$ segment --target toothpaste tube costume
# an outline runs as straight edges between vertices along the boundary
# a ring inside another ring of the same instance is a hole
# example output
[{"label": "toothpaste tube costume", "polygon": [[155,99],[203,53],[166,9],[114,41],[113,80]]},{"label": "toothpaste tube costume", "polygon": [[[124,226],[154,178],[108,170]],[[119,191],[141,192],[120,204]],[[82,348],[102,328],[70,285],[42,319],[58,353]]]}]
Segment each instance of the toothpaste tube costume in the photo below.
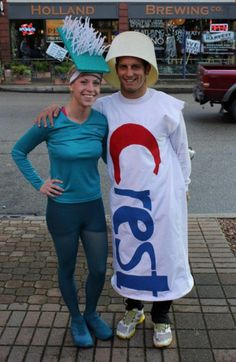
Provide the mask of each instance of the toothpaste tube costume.
[{"label": "toothpaste tube costume", "polygon": [[[113,242],[114,274],[112,278],[112,286],[120,295],[137,300],[156,301],[164,301],[177,299],[187,294],[193,288],[193,282],[188,261],[187,222],[187,209],[186,194],[190,180],[190,173],[191,169],[185,125],[182,114],[183,102],[162,92],[148,88],[146,92],[142,97],[134,99],[128,99],[118,92],[109,96],[100,98],[96,103],[96,108],[108,118],[109,129],[107,157],[108,169],[111,181],[110,199],[113,230]],[[123,56],[137,57],[146,60],[151,66],[151,70],[147,78],[147,86],[155,84],[158,74],[154,48],[150,39],[142,33],[132,32],[124,32],[117,36],[113,41],[106,58],[111,72],[104,77],[113,87],[119,88],[119,81],[115,69],[116,58]],[[142,43],[142,53],[140,54],[140,45]]]}]

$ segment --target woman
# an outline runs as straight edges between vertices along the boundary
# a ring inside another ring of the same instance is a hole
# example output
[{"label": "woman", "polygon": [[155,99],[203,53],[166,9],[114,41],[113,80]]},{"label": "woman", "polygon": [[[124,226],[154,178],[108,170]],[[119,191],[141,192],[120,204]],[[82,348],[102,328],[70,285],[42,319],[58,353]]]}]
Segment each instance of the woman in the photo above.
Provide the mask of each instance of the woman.
[{"label": "woman", "polygon": [[[18,167],[28,181],[39,191],[48,197],[46,216],[47,225],[53,240],[58,259],[58,278],[60,291],[69,310],[71,318],[71,332],[75,345],[82,347],[89,347],[94,344],[89,329],[93,332],[96,337],[102,340],[106,340],[112,337],[112,330],[99,316],[96,310],[97,303],[103,287],[105,278],[108,244],[103,203],[101,197],[100,182],[98,170],[98,160],[102,155],[107,132],[107,120],[103,115],[91,108],[100,93],[102,74],[93,72],[81,73],[73,67],[70,76],[70,86],[71,96],[70,100],[62,109],[58,117],[59,121],[53,128],[48,124],[47,128],[34,126],[24,135],[18,141],[13,148],[12,156]],[[77,293],[74,282],[74,275],[79,239],[80,237],[85,251],[89,272],[86,283],[86,304],[84,314],[80,312],[78,304]],[[28,154],[38,145],[43,142],[47,143],[50,165],[50,177],[45,181],[40,177],[27,158]]]}]

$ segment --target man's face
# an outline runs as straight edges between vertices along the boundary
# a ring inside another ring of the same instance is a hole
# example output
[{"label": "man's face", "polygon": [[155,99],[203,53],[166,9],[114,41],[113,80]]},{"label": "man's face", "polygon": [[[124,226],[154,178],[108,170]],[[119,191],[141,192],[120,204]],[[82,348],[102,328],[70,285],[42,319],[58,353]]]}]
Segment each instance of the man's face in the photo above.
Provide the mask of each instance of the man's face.
[{"label": "man's face", "polygon": [[149,65],[145,68],[144,62],[140,59],[135,57],[129,57],[123,56],[125,57],[119,57],[116,67],[116,71],[121,85],[121,92],[124,97],[134,99],[143,96],[145,93],[147,88],[146,81],[146,77],[150,70],[150,66]]}]

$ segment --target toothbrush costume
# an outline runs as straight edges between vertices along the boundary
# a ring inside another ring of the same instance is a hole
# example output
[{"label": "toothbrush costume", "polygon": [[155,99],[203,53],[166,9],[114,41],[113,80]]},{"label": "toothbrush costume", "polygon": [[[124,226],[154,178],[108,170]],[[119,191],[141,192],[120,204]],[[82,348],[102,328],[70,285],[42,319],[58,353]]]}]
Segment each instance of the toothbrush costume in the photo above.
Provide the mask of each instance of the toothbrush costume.
[{"label": "toothbrush costume", "polygon": [[[112,337],[112,329],[101,319],[96,311],[97,303],[104,285],[108,247],[106,225],[103,203],[101,197],[100,180],[98,170],[98,160],[102,155],[107,133],[107,121],[105,117],[95,110],[91,110],[89,117],[81,123],[68,119],[65,109],[60,114],[54,127],[40,128],[34,126],[18,140],[12,151],[12,155],[18,167],[28,181],[39,191],[45,182],[33,167],[27,157],[28,153],[43,141],[47,143],[50,162],[50,178],[62,180],[64,192],[58,196],[48,198],[46,217],[48,227],[53,239],[58,259],[58,280],[61,293],[70,313],[71,319],[71,332],[75,344],[80,347],[90,347],[94,344],[89,329],[100,339],[105,340]],[[70,84],[74,83],[81,73],[87,73],[101,80],[102,74],[108,72],[109,68],[102,56],[105,49],[103,45],[104,39],[91,27],[87,18],[83,24],[81,19],[66,18],[63,27],[58,29],[60,35],[77,69],[70,78]],[[81,239],[86,255],[89,273],[86,282],[86,302],[84,316],[80,311],[74,279],[74,273],[76,264],[79,239]]]}]

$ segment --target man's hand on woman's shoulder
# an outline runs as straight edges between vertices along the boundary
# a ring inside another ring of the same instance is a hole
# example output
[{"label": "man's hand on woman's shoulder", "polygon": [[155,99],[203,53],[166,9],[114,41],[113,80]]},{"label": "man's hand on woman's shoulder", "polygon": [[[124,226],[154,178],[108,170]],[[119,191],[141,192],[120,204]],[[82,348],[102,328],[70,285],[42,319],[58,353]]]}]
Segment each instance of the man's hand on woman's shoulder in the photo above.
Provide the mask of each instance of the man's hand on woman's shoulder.
[{"label": "man's hand on woman's shoulder", "polygon": [[55,118],[59,115],[61,108],[60,106],[56,104],[52,104],[52,105],[45,108],[41,111],[34,121],[34,124],[38,125],[38,127],[45,126],[43,127],[47,127],[47,120],[49,120],[51,126],[54,126],[54,118]]}]

